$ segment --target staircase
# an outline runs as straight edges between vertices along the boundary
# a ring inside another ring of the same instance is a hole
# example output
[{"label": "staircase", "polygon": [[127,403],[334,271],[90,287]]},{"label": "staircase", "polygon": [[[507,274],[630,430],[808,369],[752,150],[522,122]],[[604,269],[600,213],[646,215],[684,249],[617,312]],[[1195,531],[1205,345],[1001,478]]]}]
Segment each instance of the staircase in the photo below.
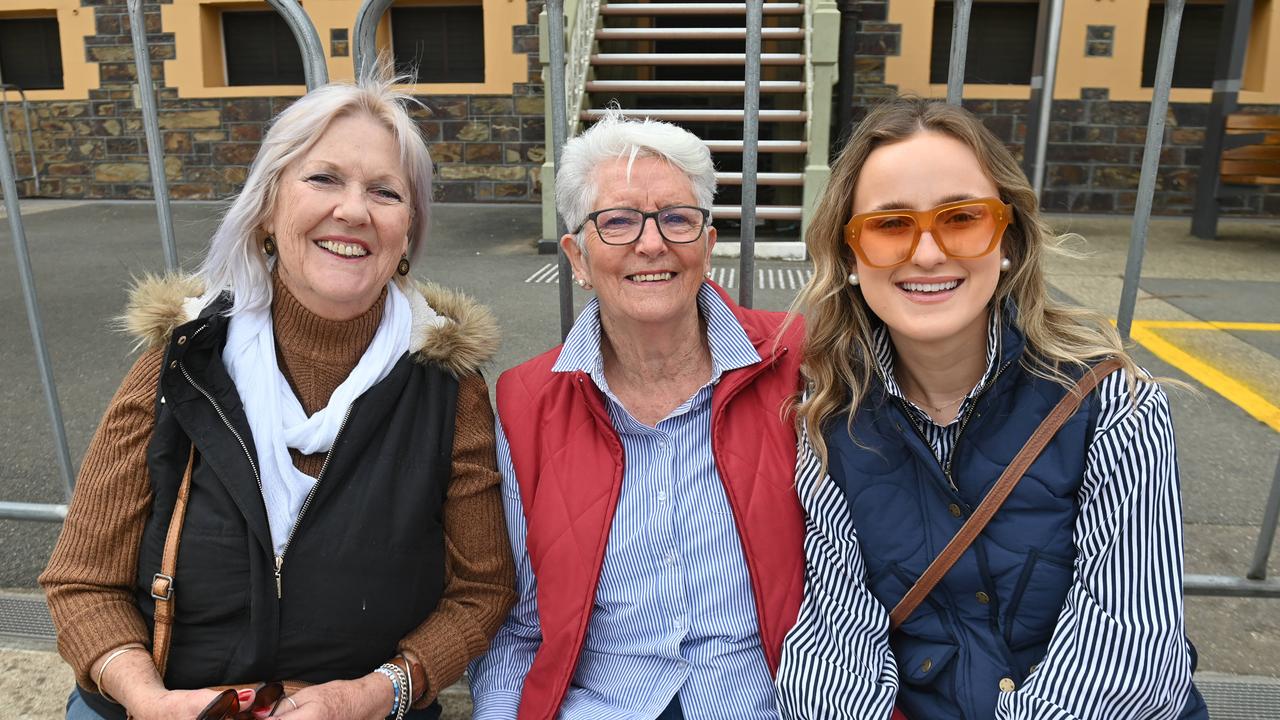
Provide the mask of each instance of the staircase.
[{"label": "staircase", "polygon": [[[734,253],[740,231],[745,75],[746,3],[715,0],[660,2],[567,0],[566,94],[570,136],[603,116],[605,107],[616,102],[627,116],[655,118],[681,125],[705,140],[712,153],[719,187],[712,217],[722,239],[716,248]],[[834,82],[839,15],[832,0],[765,1],[763,11],[756,216],[758,247],[766,255],[803,258],[802,232],[829,173],[827,162],[832,86]],[[548,163],[543,167],[544,248],[554,251],[555,227],[551,141],[553,107],[548,101],[547,133]],[[543,42],[544,79],[550,78],[546,46]]]}]

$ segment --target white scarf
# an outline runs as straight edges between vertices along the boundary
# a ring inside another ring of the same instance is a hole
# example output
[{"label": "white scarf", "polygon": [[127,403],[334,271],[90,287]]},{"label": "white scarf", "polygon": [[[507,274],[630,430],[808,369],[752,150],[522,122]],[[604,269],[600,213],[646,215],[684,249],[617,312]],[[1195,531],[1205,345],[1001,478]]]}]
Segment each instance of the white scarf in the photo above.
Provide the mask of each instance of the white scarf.
[{"label": "white scarf", "polygon": [[385,310],[372,341],[351,373],[333,392],[326,407],[308,417],[278,365],[270,307],[232,315],[222,360],[241,398],[254,440],[262,489],[275,554],[279,556],[285,548],[302,506],[317,480],[294,467],[288,449],[293,448],[305,455],[329,451],[353,401],[386,376],[409,348],[413,327],[411,303],[394,282],[388,284]]}]

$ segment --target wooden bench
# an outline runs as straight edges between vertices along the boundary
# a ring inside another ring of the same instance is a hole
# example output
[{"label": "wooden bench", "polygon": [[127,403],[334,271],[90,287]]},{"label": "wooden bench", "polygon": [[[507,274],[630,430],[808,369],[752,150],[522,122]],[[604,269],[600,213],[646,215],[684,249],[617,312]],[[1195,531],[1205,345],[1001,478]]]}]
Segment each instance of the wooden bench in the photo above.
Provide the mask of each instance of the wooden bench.
[{"label": "wooden bench", "polygon": [[1280,115],[1265,115],[1234,113],[1227,116],[1220,171],[1221,183],[1235,185],[1280,185]]}]

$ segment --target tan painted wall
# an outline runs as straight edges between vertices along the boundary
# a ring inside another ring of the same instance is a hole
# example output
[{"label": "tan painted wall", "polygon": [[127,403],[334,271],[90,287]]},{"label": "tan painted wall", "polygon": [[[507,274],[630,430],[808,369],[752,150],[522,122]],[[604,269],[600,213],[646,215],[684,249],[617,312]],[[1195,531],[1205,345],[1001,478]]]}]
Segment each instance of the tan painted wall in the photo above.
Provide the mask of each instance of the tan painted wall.
[{"label": "tan painted wall", "polygon": [[[32,101],[49,100],[87,100],[89,90],[99,88],[99,71],[97,62],[86,62],[84,37],[95,33],[94,8],[81,8],[78,0],[3,0],[0,4],[0,18],[39,17],[56,16],[59,28],[64,88],[55,90],[26,90],[27,99]],[[17,98],[15,93],[9,99]]]},{"label": "tan painted wall", "polygon": [[[1107,88],[1112,101],[1150,101],[1152,89],[1141,87],[1141,65],[1149,0],[1065,0],[1065,5],[1054,96],[1058,100],[1079,99],[1082,88]],[[900,91],[945,98],[946,85],[929,83],[929,71],[934,0],[890,0],[888,22],[901,25],[900,54],[886,59],[886,83],[898,86]],[[1273,7],[1278,0],[1256,0],[1244,81],[1239,101],[1244,104],[1280,104],[1280,13]],[[1030,86],[965,84],[965,99],[1029,99]],[[1089,24],[1115,26],[1113,53],[1111,57],[1085,57],[1086,28]],[[1212,92],[1208,89],[1173,88],[1170,99],[1174,102],[1208,102]]]},{"label": "tan painted wall", "polygon": [[[271,9],[265,2],[246,2],[242,0],[175,0],[173,4],[161,6],[163,30],[174,34],[176,58],[165,62],[166,85],[178,88],[179,97],[190,98],[302,95],[304,86],[225,86],[219,13],[225,9]],[[413,85],[411,91],[418,94],[511,94],[513,84],[528,81],[527,54],[513,52],[512,27],[526,23],[526,6],[524,0],[481,0],[484,10],[485,54],[485,81],[481,83],[438,83]],[[354,76],[353,57],[330,57],[329,37],[331,28],[347,28],[349,43],[353,39],[355,18],[361,4],[360,0],[308,0],[302,5],[316,26],[325,54],[330,80],[351,80]],[[417,6],[433,4],[463,4],[466,0],[400,0],[395,6]],[[379,28],[378,43],[381,49],[388,46],[387,20],[385,16]]]}]

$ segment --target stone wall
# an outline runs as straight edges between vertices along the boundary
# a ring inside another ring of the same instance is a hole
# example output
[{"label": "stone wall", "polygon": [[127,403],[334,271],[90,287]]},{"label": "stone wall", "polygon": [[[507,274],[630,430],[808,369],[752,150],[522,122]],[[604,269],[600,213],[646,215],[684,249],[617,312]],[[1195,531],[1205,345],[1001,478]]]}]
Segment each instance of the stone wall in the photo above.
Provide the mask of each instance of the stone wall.
[{"label": "stone wall", "polygon": [[[36,161],[40,168],[42,196],[62,198],[150,198],[152,193],[141,113],[134,105],[131,87],[135,74],[126,0],[81,0],[81,6],[95,8],[96,34],[85,38],[87,61],[99,63],[101,89],[90,91],[88,100],[35,102],[31,104]],[[543,97],[537,53],[537,16],[543,4],[537,0],[526,0],[528,24],[513,28],[513,49],[528,56],[529,82],[516,84],[509,95],[436,95],[419,97],[426,107],[411,111],[428,141],[436,167],[436,198],[443,201],[538,201],[540,197],[539,169],[544,157]],[[176,89],[164,87],[164,60],[175,57],[173,35],[161,32],[159,2],[147,2],[144,7],[164,145],[167,178],[172,198],[222,199],[239,191],[268,121],[295,99],[290,97],[205,99],[179,99]],[[10,105],[11,142],[19,146],[17,171],[20,176],[31,174],[19,110]],[[24,181],[20,189],[24,195],[34,195],[34,182]]]},{"label": "stone wall", "polygon": [[[1106,89],[1085,89],[1080,100],[1058,100],[1053,103],[1046,156],[1044,208],[1055,211],[1133,213],[1151,103],[1109,101]],[[1209,103],[1171,103],[1168,112],[1153,207],[1155,214],[1186,215],[1191,214]],[[854,120],[860,119],[871,106],[899,89],[885,83],[885,58],[899,53],[900,26],[886,22],[889,0],[848,0],[860,13],[854,81]],[[963,105],[981,118],[986,126],[1022,161],[1028,111],[1028,101],[997,100],[966,100]],[[1222,186],[1218,203],[1223,214],[1245,216],[1280,216],[1280,186]],[[1109,53],[1112,34],[1106,26],[1091,28],[1086,52]],[[1280,106],[1243,106],[1237,112],[1280,114]]]}]

